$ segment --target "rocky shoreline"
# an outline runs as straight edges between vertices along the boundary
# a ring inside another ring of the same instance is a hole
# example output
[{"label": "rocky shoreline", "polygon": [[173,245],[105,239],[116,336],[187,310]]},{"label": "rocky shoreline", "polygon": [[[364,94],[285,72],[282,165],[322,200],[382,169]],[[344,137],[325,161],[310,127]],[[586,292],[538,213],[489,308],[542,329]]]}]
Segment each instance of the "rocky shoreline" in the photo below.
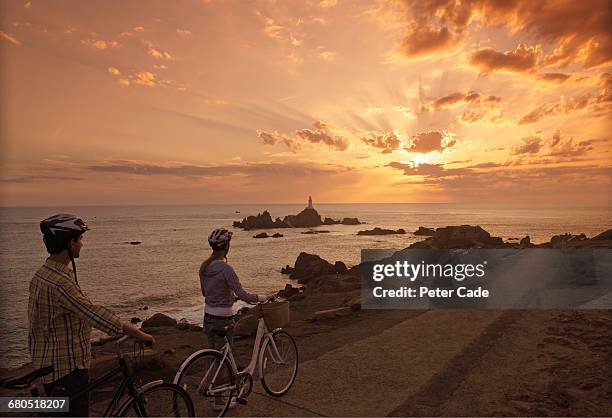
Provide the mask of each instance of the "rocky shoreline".
[{"label": "rocky shoreline", "polygon": [[[315,358],[352,341],[359,341],[372,333],[364,331],[373,327],[387,328],[401,320],[421,313],[401,311],[362,311],[359,266],[347,266],[341,261],[330,262],[317,255],[301,252],[293,265],[281,269],[293,282],[277,293],[291,302],[291,322],[287,328],[297,341],[306,358]],[[452,249],[457,248],[612,248],[612,228],[588,239],[585,235],[562,234],[554,236],[547,242],[534,244],[526,237],[517,242],[504,241],[501,237],[495,237],[479,226],[462,225],[433,229],[419,228],[426,239],[412,244],[408,248]],[[142,323],[142,328],[155,335],[158,343],[154,349],[147,352],[144,362],[134,366],[144,379],[171,379],[182,361],[195,350],[207,346],[200,324],[190,324],[183,320],[178,321],[161,313],[156,313]],[[533,311],[531,321],[548,321],[555,330],[553,338],[547,333],[540,344],[546,344],[549,363],[569,367],[562,355],[568,335],[558,323],[568,316],[574,317],[578,311],[561,311],[560,315]],[[576,370],[573,380],[588,372],[591,386],[578,394],[572,392],[570,404],[588,400],[588,408],[579,410],[582,415],[605,415],[606,386],[599,374],[588,370]],[[566,407],[546,401],[557,389],[544,387],[534,389],[530,396],[541,400],[533,406],[524,402],[505,411],[504,415],[531,415],[536,410],[531,408],[546,408],[552,415],[575,415]],[[598,338],[594,349],[609,352],[612,344],[610,311],[593,311],[583,316],[595,333],[590,338]],[[113,345],[101,340],[94,343],[92,376],[98,376],[116,364]],[[252,342],[253,327],[240,319],[248,319],[249,309],[242,309],[236,324],[236,350],[248,356]],[[17,369],[3,371],[2,375],[16,375],[29,370],[29,364]],[[467,415],[474,415],[477,411],[465,406]],[[521,359],[522,352],[513,352],[512,356]],[[463,323],[454,321],[451,327],[461,327]],[[98,396],[100,400],[106,399],[103,390]],[[501,360],[495,360],[488,370],[495,370],[495,363]],[[585,351],[585,362],[592,351]],[[455,415],[463,415],[459,411],[451,409]],[[541,327],[540,322],[529,327]],[[422,409],[422,413],[427,414],[428,410]]]}]

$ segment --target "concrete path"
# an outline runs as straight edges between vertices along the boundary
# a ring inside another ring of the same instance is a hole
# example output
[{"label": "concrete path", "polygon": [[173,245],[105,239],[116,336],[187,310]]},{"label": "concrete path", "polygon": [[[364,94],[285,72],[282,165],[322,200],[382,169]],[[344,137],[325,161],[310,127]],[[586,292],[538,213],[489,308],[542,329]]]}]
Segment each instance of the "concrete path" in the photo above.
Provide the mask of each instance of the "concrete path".
[{"label": "concrete path", "polygon": [[266,395],[260,384],[256,383],[248,404],[229,411],[227,415],[234,416],[384,416],[394,411],[439,373],[467,346],[481,335],[486,328],[501,315],[502,311],[458,311],[441,310],[427,312],[415,318],[405,320],[375,336],[363,339],[327,353],[313,360],[300,363],[298,376],[290,392],[281,398],[273,398]]}]

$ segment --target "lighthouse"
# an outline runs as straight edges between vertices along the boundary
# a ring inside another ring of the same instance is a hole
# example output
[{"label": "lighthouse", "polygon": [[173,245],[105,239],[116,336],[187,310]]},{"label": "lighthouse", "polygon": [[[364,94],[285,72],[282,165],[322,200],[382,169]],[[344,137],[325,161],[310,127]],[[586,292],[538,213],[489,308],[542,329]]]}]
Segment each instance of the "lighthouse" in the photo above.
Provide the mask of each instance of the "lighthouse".
[{"label": "lighthouse", "polygon": [[312,198],[313,197],[309,196],[308,201],[307,209],[313,209]]}]

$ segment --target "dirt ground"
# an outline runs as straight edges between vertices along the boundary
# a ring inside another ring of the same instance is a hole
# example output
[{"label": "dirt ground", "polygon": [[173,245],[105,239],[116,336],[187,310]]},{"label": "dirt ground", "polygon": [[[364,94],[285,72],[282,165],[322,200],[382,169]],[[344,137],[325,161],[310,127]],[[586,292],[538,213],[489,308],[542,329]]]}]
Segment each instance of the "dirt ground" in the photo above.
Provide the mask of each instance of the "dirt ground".
[{"label": "dirt ground", "polygon": [[[359,292],[332,294],[314,294],[292,304],[292,323],[286,328],[294,337],[299,348],[300,369],[294,386],[284,398],[272,398],[265,394],[260,384],[256,382],[248,404],[229,411],[228,415],[249,416],[533,416],[612,416],[612,310],[556,311],[409,311],[405,310],[387,311],[350,310],[335,318],[313,320],[314,312],[350,304]],[[171,380],[182,361],[195,350],[206,347],[206,339],[201,331],[161,327],[152,330],[159,344],[146,353],[144,366],[137,368],[138,381],[143,382],[159,379]],[[116,363],[112,343],[95,348],[95,366],[90,373],[94,378]],[[92,393],[92,413],[100,415],[111,396],[117,380]],[[240,364],[248,364],[253,338],[236,338],[235,347]]]}]

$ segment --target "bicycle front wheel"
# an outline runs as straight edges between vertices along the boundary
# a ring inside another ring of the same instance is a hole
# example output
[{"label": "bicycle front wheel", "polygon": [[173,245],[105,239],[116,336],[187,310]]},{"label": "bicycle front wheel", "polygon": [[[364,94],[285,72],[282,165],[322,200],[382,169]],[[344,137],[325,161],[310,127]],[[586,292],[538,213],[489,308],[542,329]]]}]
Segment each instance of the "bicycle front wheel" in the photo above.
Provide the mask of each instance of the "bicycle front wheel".
[{"label": "bicycle front wheel", "polygon": [[286,332],[282,330],[274,331],[271,339],[266,339],[261,352],[260,362],[262,369],[261,383],[266,392],[273,396],[282,396],[290,389],[294,382],[297,375],[298,367],[298,351],[294,339]]},{"label": "bicycle front wheel", "polygon": [[116,416],[126,417],[130,416],[135,417],[195,417],[195,413],[193,404],[187,392],[180,387],[172,383],[160,383],[147,388],[137,398],[132,398],[120,408]]},{"label": "bicycle front wheel", "polygon": [[218,351],[207,350],[195,355],[182,369],[175,379],[175,383],[188,392],[193,401],[198,417],[222,417],[229,408],[236,389],[234,375],[228,359],[223,360],[223,356]]}]

